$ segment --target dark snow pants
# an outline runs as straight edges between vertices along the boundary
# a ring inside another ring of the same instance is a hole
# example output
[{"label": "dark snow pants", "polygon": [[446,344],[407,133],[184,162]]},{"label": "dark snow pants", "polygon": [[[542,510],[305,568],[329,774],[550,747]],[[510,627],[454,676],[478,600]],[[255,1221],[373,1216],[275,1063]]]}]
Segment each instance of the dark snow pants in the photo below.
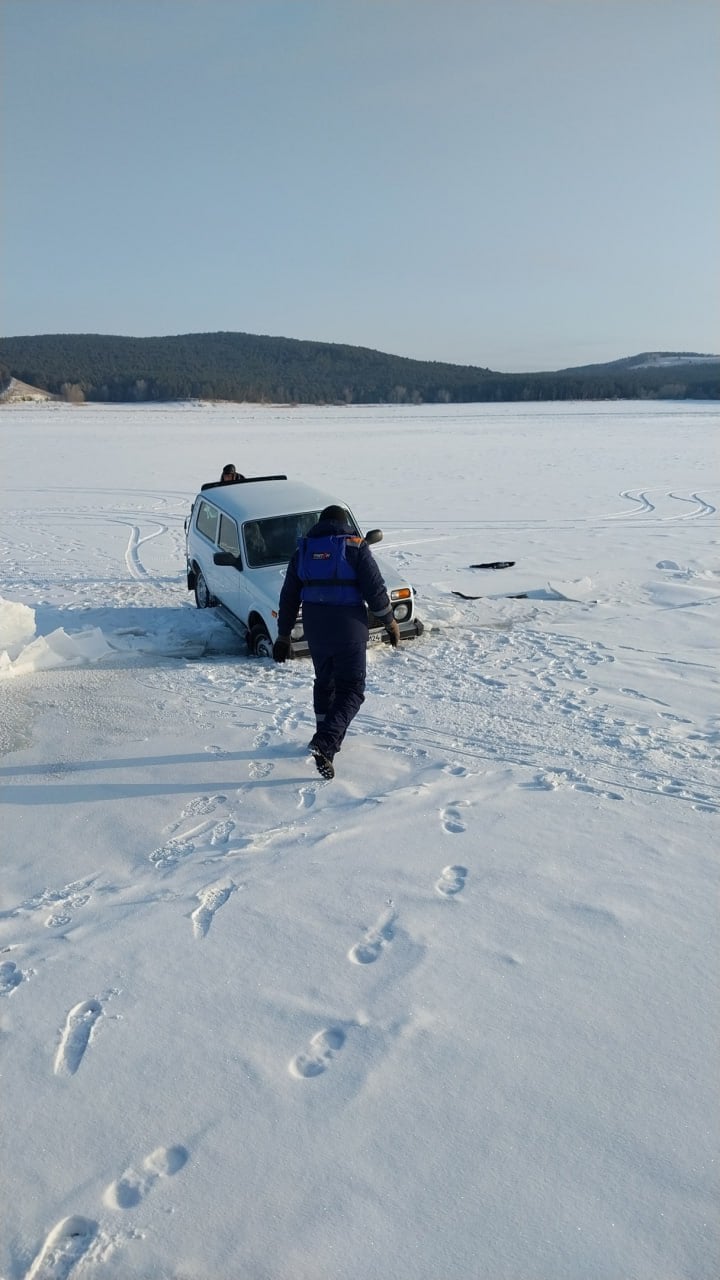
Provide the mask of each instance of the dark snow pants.
[{"label": "dark snow pants", "polygon": [[303,625],[315,671],[313,702],[317,725],[315,737],[321,751],[331,759],[340,749],[348,727],[364,702],[368,632],[367,613],[364,606],[320,605],[305,604],[303,608]]}]

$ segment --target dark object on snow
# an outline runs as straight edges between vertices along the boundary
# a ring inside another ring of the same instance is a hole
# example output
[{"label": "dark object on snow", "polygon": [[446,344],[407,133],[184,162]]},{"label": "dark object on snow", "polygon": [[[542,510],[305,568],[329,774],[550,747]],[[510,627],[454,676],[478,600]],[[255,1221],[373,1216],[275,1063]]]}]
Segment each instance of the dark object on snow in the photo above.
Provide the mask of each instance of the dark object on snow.
[{"label": "dark object on snow", "polygon": [[287,480],[287,475],[283,474],[276,475],[250,476],[249,477],[237,475],[235,479],[230,481],[222,481],[222,480],[207,482],[201,485],[201,492],[218,487],[225,487],[229,484],[241,484],[264,481],[283,480]]},{"label": "dark object on snow", "polygon": [[[470,595],[464,593],[453,589],[452,594],[466,600],[477,600],[490,597]],[[510,599],[527,599],[528,597],[527,593],[516,593],[503,598]],[[497,599],[499,597],[493,597]]]},{"label": "dark object on snow", "polygon": [[496,562],[491,562],[472,564],[469,567],[473,569],[499,570],[512,567],[517,563],[514,561],[494,561]]}]

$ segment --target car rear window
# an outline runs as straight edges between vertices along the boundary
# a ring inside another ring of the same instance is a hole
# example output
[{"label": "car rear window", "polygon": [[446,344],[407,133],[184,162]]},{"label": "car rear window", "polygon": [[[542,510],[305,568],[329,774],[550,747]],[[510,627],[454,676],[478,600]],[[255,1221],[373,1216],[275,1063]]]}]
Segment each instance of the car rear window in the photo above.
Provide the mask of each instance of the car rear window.
[{"label": "car rear window", "polygon": [[218,527],[219,513],[218,509],[205,501],[201,499],[198,509],[195,522],[196,528],[199,532],[214,542],[216,541],[217,531]]}]

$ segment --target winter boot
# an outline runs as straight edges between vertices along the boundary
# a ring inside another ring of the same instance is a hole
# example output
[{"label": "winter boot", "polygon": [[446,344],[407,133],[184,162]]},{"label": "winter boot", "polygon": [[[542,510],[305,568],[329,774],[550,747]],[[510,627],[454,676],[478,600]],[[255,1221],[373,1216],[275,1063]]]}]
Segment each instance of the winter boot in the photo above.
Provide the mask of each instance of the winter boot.
[{"label": "winter boot", "polygon": [[335,775],[334,765],[331,757],[325,755],[319,747],[315,746],[312,750],[316,768],[321,777],[327,780],[333,779]]}]

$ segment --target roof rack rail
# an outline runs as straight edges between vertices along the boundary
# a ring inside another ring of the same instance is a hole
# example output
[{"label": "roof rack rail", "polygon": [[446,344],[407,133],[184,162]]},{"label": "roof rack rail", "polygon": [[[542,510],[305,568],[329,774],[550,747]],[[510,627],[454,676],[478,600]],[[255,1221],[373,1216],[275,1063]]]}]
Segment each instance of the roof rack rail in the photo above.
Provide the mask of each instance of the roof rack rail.
[{"label": "roof rack rail", "polygon": [[270,475],[239,477],[231,481],[218,481],[208,482],[201,485],[201,491],[205,491],[217,487],[227,487],[230,485],[237,485],[249,483],[263,482],[279,480],[287,480],[287,475],[283,474]]}]

